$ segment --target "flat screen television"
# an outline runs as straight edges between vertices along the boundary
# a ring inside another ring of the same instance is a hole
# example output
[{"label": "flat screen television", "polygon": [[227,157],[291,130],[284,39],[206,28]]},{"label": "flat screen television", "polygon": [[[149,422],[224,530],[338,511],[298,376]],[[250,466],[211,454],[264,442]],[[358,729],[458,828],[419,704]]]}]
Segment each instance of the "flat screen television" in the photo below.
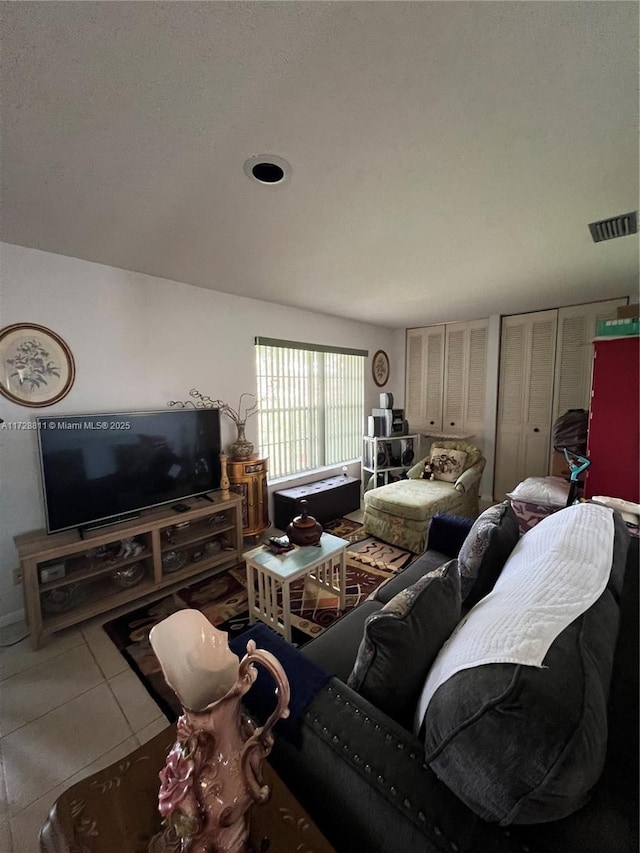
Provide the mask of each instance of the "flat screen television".
[{"label": "flat screen television", "polygon": [[183,500],[220,488],[220,415],[218,409],[171,411],[38,417],[38,438],[47,530],[51,533],[75,527],[87,528],[117,521],[154,506]]}]

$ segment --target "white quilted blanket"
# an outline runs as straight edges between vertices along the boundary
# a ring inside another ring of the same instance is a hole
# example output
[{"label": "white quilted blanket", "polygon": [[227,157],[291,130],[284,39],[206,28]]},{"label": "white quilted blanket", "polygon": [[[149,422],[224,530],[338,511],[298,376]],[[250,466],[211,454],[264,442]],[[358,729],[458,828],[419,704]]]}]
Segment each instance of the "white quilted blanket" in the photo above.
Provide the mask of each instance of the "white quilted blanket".
[{"label": "white quilted blanket", "polygon": [[438,687],[459,671],[484,664],[507,662],[539,667],[552,643],[565,628],[595,602],[605,589],[611,571],[614,535],[613,512],[607,507],[585,503],[567,508],[547,517],[523,536],[515,547],[491,593],[481,600],[458,625],[439,653],[428,675],[415,715],[414,729],[417,734],[423,722],[428,705]]}]

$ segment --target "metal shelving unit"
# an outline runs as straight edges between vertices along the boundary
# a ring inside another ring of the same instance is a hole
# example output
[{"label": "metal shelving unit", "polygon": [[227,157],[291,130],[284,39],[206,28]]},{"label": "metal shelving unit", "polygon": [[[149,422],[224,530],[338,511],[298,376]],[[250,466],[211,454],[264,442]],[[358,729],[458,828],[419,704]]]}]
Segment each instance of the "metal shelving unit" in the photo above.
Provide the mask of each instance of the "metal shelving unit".
[{"label": "metal shelving unit", "polygon": [[419,460],[420,440],[421,436],[417,433],[399,436],[383,436],[377,437],[363,436],[363,454],[362,458],[363,488],[367,488],[370,477],[365,476],[365,472],[373,476],[375,486],[384,485],[397,479],[401,479],[403,474]]}]

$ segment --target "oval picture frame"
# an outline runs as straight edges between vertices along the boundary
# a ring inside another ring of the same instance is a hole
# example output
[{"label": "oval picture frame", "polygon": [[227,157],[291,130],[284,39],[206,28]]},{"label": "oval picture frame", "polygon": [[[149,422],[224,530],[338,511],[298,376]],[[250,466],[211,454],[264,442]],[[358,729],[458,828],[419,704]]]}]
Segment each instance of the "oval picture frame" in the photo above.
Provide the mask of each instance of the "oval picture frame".
[{"label": "oval picture frame", "polygon": [[15,323],[0,330],[0,393],[6,398],[19,405],[34,408],[43,408],[58,402],[69,393],[75,378],[75,365],[72,353],[63,339],[53,331],[41,325],[26,323]]},{"label": "oval picture frame", "polygon": [[372,373],[375,384],[379,387],[383,387],[388,381],[390,370],[389,359],[386,353],[382,350],[378,350],[374,355],[372,361]]}]

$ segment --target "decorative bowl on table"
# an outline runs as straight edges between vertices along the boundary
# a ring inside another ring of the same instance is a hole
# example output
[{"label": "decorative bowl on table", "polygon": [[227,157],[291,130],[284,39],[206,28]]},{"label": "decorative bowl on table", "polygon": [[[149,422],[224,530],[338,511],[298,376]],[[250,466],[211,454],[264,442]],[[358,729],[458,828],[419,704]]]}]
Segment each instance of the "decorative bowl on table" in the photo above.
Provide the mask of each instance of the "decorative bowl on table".
[{"label": "decorative bowl on table", "polygon": [[162,556],[162,565],[164,572],[169,573],[176,572],[184,566],[187,560],[187,556],[185,552],[181,551],[167,551]]},{"label": "decorative bowl on table", "polygon": [[220,553],[223,549],[222,543],[218,540],[213,540],[206,543],[205,546],[205,551],[207,556],[211,557],[215,556]]},{"label": "decorative bowl on table", "polygon": [[139,562],[127,566],[117,570],[111,574],[111,579],[115,585],[121,588],[126,589],[133,587],[142,581],[145,575],[145,567],[143,563]]},{"label": "decorative bowl on table", "polygon": [[75,608],[85,600],[87,593],[86,586],[80,583],[71,583],[42,593],[41,598],[42,607],[44,611],[54,614],[67,612]]}]

